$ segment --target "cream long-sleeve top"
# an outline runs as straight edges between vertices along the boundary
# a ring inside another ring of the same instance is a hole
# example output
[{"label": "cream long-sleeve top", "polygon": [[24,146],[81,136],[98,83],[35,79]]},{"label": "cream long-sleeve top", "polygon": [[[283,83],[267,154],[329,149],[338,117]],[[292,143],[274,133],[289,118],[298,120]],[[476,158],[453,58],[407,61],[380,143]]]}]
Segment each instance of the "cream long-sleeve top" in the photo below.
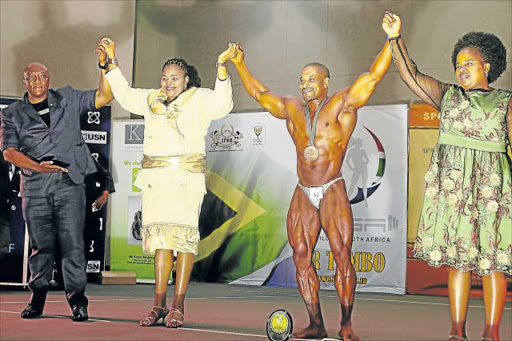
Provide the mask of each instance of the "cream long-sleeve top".
[{"label": "cream long-sleeve top", "polygon": [[205,153],[205,138],[211,121],[226,116],[233,108],[232,88],[230,78],[223,80],[216,79],[214,90],[207,88],[191,88],[185,91],[169,104],[171,110],[177,117],[174,123],[169,119],[169,115],[153,113],[150,108],[148,97],[154,95],[160,89],[143,89],[131,87],[119,68],[115,68],[107,73],[106,77],[110,85],[115,98],[124,109],[132,113],[143,116],[145,121],[145,127],[143,147],[144,154],[150,156],[172,156],[193,153]]}]

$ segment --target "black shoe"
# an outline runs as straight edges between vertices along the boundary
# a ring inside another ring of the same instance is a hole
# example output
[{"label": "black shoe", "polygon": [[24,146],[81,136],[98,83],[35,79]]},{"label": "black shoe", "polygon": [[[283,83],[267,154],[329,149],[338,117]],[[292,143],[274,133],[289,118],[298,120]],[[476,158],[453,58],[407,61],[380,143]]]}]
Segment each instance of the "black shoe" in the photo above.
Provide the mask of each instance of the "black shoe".
[{"label": "black shoe", "polygon": [[26,308],[21,312],[21,317],[25,319],[28,319],[37,317],[43,314],[43,308],[41,307],[35,306],[31,304],[28,304]]},{"label": "black shoe", "polygon": [[88,316],[87,307],[83,306],[75,305],[77,306],[73,306],[72,311],[72,320],[77,322],[84,321],[88,320]]}]

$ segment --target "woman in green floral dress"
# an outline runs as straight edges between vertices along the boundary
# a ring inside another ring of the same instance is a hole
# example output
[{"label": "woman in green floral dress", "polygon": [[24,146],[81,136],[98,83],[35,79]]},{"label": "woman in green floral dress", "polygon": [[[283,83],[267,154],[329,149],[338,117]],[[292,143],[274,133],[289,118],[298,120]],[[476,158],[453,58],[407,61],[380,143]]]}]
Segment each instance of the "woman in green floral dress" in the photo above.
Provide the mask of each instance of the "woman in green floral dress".
[{"label": "woman in green floral dress", "polygon": [[404,42],[400,35],[401,22],[397,14],[385,13],[384,25],[393,53],[394,61],[402,79],[420,98],[439,109],[440,113],[439,137],[426,176],[425,196],[414,251],[416,257],[426,260],[432,266],[449,265],[449,295],[452,323],[449,340],[466,340],[465,326],[471,281],[471,269],[482,275],[485,310],[485,326],[482,340],[499,340],[499,327],[506,297],[506,274],[512,274],[512,189],[511,164],[506,152],[506,146],[512,138],[512,109],[511,92],[492,88],[488,85],[495,81],[506,68],[506,50],[499,38],[491,34],[479,32],[472,32],[465,35],[456,43],[452,55],[452,60],[458,85],[444,83],[421,73],[408,55]]}]

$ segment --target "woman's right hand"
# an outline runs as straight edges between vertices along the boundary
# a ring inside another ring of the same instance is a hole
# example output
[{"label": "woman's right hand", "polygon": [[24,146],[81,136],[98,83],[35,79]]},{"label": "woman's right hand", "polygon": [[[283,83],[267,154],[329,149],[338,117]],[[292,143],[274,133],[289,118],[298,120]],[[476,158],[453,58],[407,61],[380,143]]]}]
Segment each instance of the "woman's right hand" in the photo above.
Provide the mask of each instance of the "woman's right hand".
[{"label": "woman's right hand", "polygon": [[383,30],[387,33],[388,39],[393,38],[394,38],[400,35],[401,27],[401,20],[399,16],[391,12],[386,11],[382,22],[382,26]]}]

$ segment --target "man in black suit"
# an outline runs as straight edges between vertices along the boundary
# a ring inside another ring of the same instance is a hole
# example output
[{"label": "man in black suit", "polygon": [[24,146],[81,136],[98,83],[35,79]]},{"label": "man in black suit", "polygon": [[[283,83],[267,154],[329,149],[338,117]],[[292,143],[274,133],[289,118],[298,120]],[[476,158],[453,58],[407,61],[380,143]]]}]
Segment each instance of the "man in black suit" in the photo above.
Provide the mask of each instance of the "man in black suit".
[{"label": "man in black suit", "polygon": [[[22,169],[21,182],[21,192],[23,203],[23,213],[27,225],[32,251],[29,261],[31,275],[29,286],[32,292],[30,303],[21,313],[22,318],[33,318],[42,314],[53,268],[55,241],[59,239],[62,251],[62,266],[66,296],[72,311],[72,320],[83,321],[88,319],[87,307],[89,303],[84,293],[87,281],[86,273],[83,236],[85,213],[85,190],[84,179],[86,175],[96,172],[96,167],[88,148],[83,140],[80,127],[80,113],[86,110],[94,111],[109,103],[113,98],[108,82],[104,78],[105,70],[101,69],[101,76],[98,90],[78,91],[68,86],[57,90],[49,89],[50,77],[48,69],[40,63],[31,63],[25,69],[23,75],[23,84],[27,90],[23,99],[15,102],[2,110],[0,117],[0,146],[5,160]],[[106,65],[106,53],[98,50],[100,65]]]}]

